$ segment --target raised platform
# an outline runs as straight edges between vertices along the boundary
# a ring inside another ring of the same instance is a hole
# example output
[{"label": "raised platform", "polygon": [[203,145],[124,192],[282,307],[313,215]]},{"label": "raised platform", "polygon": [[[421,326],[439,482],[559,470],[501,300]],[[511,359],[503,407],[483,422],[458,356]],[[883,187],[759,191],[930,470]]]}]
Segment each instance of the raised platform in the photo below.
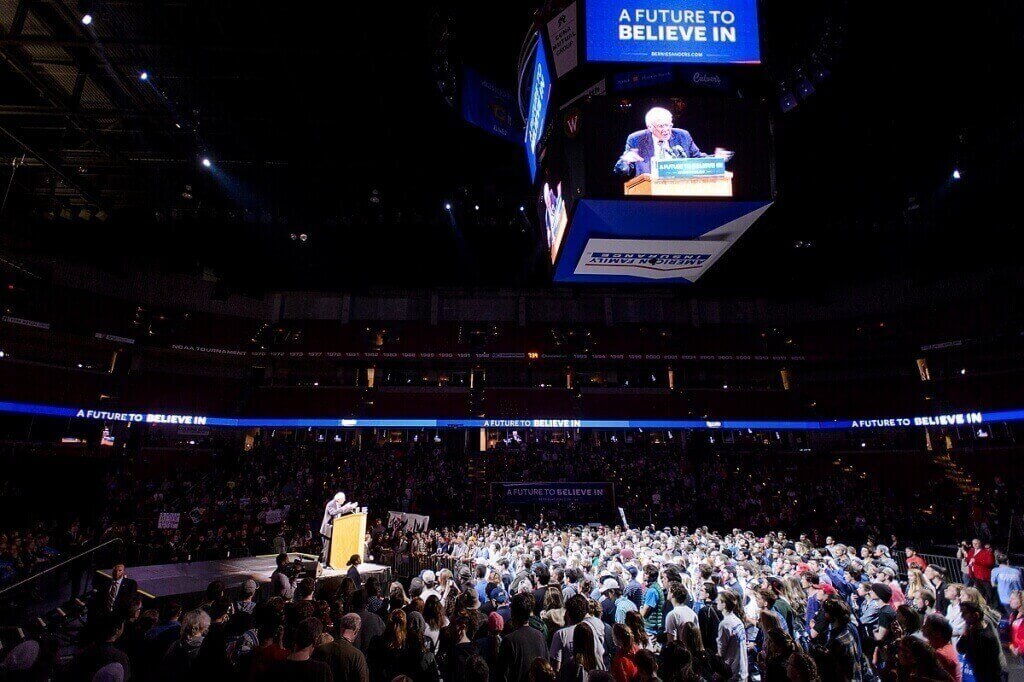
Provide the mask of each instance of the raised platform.
[{"label": "raised platform", "polygon": [[[236,589],[246,580],[252,579],[262,584],[269,584],[271,575],[276,567],[276,554],[242,558],[195,562],[128,567],[126,571],[127,576],[137,581],[139,592],[153,599],[204,592],[211,581],[220,580],[224,582],[229,591]],[[363,578],[373,575],[386,576],[390,569],[382,564],[364,563],[357,568]],[[321,579],[343,578],[345,571],[324,567]],[[110,571],[98,571],[109,581]],[[292,554],[309,560],[316,557]]]}]

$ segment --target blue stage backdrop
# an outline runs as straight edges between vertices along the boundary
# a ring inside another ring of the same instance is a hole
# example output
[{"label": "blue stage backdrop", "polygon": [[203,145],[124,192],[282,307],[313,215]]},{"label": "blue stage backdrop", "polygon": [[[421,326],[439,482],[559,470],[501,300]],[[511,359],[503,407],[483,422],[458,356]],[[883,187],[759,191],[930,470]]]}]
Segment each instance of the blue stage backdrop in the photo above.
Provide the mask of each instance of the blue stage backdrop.
[{"label": "blue stage backdrop", "polygon": [[501,500],[506,504],[519,505],[523,504],[567,502],[572,503],[611,504],[614,497],[614,484],[609,482],[585,482],[581,483],[549,482],[517,483],[502,482],[494,484],[495,492],[502,495]]},{"label": "blue stage backdrop", "polygon": [[645,63],[650,62],[726,64],[761,63],[757,8],[757,0],[587,0],[585,8],[586,59],[592,62]]}]

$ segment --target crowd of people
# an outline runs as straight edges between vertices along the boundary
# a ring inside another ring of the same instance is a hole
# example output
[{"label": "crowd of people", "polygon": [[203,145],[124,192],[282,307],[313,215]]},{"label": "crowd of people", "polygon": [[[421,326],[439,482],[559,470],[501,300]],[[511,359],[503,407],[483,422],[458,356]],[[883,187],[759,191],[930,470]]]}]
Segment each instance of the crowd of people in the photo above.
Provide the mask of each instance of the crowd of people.
[{"label": "crowd of people", "polygon": [[[556,508],[519,510],[487,503],[487,484],[497,481],[607,481],[615,484],[616,505],[623,507],[631,522],[707,523],[716,527],[745,527],[762,533],[775,529],[827,529],[854,538],[912,531],[916,538],[950,538],[950,518],[957,518],[955,533],[989,539],[995,534],[984,515],[974,514],[947,478],[921,475],[912,493],[861,472],[833,466],[827,458],[761,457],[715,451],[694,454],[692,444],[645,441],[624,436],[588,437],[559,442],[541,438],[508,439],[481,456],[462,444],[423,435],[410,442],[392,443],[367,437],[343,442],[265,438],[248,450],[226,450],[205,468],[175,467],[150,473],[128,461],[109,470],[102,483],[102,506],[72,532],[70,518],[55,526],[12,529],[0,536],[0,584],[28,574],[60,554],[73,557],[79,550],[115,538],[125,541],[124,556],[130,565],[204,560],[288,551],[320,552],[317,522],[323,504],[338,490],[352,491],[358,502],[376,512],[395,510],[431,515],[435,524],[468,519],[511,520],[521,513],[565,522],[606,520],[607,509],[567,505]],[[471,479],[472,457],[483,458],[483,479]],[[935,513],[938,499],[957,505],[956,513]],[[1009,495],[1005,486],[995,486],[993,495]]]},{"label": "crowd of people", "polygon": [[[1007,655],[1000,641],[1002,627],[1012,655],[1024,650],[1024,609],[1020,571],[979,539],[961,548],[965,574],[953,576],[906,547],[898,558],[885,544],[844,545],[830,536],[815,544],[809,536],[682,528],[573,526],[549,523],[534,526],[516,525],[466,525],[415,534],[415,544],[451,560],[452,569],[426,570],[406,582],[382,583],[353,569],[340,581],[311,582],[285,575],[286,555],[268,584],[248,581],[231,597],[222,582],[214,582],[194,606],[166,600],[158,609],[147,609],[122,565],[114,568],[114,583],[97,592],[80,650],[65,671],[48,666],[72,680],[247,681],[314,680],[318,682],[497,681],[727,681],[910,680],[995,682],[1003,679]],[[8,654],[0,679],[34,679],[45,648],[27,641]]]}]

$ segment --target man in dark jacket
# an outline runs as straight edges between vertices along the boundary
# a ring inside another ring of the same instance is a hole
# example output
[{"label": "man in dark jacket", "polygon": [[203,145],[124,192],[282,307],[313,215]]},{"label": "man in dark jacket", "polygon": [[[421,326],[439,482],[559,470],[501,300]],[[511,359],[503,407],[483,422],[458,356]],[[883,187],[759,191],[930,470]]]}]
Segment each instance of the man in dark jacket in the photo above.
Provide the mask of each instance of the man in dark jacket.
[{"label": "man in dark jacket", "polygon": [[530,617],[533,611],[534,601],[533,595],[529,593],[520,593],[513,598],[511,606],[511,629],[501,642],[498,659],[499,671],[499,679],[505,682],[524,682],[529,679],[530,667],[536,658],[547,659],[547,649],[545,637],[537,630],[529,626]]},{"label": "man in dark jacket", "polygon": [[358,638],[361,628],[361,617],[353,612],[343,616],[340,622],[340,638],[334,641],[317,647],[312,654],[312,659],[322,661],[329,666],[333,675],[334,682],[369,682],[369,671],[364,654],[354,645]]}]

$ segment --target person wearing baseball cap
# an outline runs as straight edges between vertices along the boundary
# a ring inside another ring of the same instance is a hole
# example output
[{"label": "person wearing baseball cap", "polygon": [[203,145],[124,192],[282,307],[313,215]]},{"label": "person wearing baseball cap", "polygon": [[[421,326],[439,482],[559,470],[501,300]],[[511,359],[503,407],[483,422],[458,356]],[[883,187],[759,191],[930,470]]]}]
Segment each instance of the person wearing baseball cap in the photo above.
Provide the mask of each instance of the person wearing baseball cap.
[{"label": "person wearing baseball cap", "polygon": [[506,590],[502,587],[495,587],[490,590],[489,597],[491,608],[488,614],[493,613],[498,613],[504,621],[508,622],[511,618],[510,598]]},{"label": "person wearing baseball cap", "polygon": [[255,596],[258,590],[258,586],[255,580],[249,579],[242,584],[242,599],[233,603],[233,608],[236,613],[253,613],[256,605],[256,601]]}]

